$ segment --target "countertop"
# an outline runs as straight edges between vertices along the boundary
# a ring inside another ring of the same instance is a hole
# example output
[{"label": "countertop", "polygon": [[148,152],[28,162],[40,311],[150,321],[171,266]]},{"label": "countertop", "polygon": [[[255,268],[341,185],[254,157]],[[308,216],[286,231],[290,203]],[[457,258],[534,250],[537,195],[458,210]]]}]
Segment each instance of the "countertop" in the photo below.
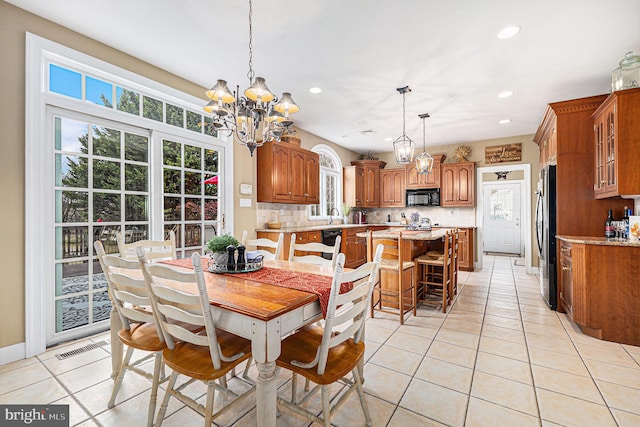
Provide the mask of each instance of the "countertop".
[{"label": "countertop", "polygon": [[555,237],[559,240],[565,241],[569,243],[610,246],[640,247],[640,241],[619,240],[602,237],[578,236],[570,236],[558,235]]},{"label": "countertop", "polygon": [[[342,223],[318,225],[293,226],[285,227],[278,229],[259,228],[255,231],[264,232],[272,232],[277,233],[282,232],[286,233],[324,230],[333,229],[351,228],[372,227],[407,227],[397,222],[388,222],[386,223],[351,224],[342,224]],[[438,224],[432,227],[437,229],[450,228],[461,228],[474,229],[477,227],[473,226],[447,225]]]},{"label": "countertop", "polygon": [[[429,241],[442,239],[450,229],[448,228],[440,228],[430,231],[426,231],[412,230],[402,231],[402,239],[406,240]],[[381,230],[371,232],[373,238],[389,238],[393,239],[397,238],[400,232],[391,230]],[[368,237],[370,233],[366,232],[356,233],[357,237]]]}]

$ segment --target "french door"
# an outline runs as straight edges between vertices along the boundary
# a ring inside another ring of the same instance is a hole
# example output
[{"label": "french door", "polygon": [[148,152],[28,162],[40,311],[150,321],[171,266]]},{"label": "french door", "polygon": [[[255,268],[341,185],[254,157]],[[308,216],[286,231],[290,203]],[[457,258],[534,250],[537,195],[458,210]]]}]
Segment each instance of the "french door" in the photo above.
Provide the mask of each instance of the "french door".
[{"label": "french door", "polygon": [[[51,235],[48,239],[50,273],[45,275],[44,287],[47,323],[47,345],[83,336],[108,328],[110,305],[106,282],[93,248],[93,242],[100,239],[107,253],[118,253],[116,237],[120,232],[127,242],[145,239],[162,240],[172,231],[176,232],[179,257],[201,252],[206,241],[221,230],[222,209],[217,178],[223,150],[183,137],[153,131],[58,108],[50,108],[47,115],[50,168],[54,177],[51,192],[53,207]],[[43,173],[42,184],[50,186],[49,174]],[[205,184],[207,179],[217,184]]]}]

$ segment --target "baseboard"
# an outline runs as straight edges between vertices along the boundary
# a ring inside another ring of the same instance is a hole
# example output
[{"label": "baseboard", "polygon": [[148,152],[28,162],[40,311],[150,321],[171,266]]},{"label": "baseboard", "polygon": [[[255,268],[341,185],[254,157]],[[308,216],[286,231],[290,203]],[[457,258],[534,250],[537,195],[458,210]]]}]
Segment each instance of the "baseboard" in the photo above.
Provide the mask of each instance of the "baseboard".
[{"label": "baseboard", "polygon": [[23,342],[17,344],[5,347],[0,347],[0,365],[7,364],[16,361],[21,360],[26,358],[26,344]]}]

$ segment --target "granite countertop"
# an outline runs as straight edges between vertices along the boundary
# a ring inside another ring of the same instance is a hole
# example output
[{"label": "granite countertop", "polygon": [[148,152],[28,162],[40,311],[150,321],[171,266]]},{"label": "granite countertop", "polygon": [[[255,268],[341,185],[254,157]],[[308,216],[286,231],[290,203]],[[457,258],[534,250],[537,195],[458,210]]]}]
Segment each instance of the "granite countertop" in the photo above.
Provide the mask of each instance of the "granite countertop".
[{"label": "granite countertop", "polygon": [[[429,241],[442,239],[450,229],[444,228],[441,228],[430,231],[410,230],[402,231],[402,240],[408,240]],[[386,230],[372,231],[372,237],[377,238],[389,238],[393,239],[397,238],[400,231]],[[357,237],[368,237],[370,233],[366,232],[356,233]]]},{"label": "granite countertop", "polygon": [[[374,227],[406,227],[406,225],[401,224],[398,222],[388,222],[384,223],[351,224],[335,223],[337,224],[311,225],[283,227],[280,229],[257,228],[256,231],[265,232],[273,232],[277,233],[282,232],[286,233],[291,232],[299,232],[323,230],[349,228]],[[445,225],[440,224],[432,226],[434,229],[455,228],[468,228],[475,229],[477,226]]]},{"label": "granite countertop", "polygon": [[570,236],[558,235],[555,237],[559,240],[565,241],[569,243],[584,244],[596,245],[609,246],[621,246],[636,247],[640,247],[640,241],[619,240],[602,237],[578,236]]}]

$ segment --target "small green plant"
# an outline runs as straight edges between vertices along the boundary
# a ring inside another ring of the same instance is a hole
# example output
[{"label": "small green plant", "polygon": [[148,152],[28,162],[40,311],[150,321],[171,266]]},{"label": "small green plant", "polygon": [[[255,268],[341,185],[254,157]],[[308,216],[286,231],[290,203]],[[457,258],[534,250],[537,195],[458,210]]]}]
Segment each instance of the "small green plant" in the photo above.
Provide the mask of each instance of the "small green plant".
[{"label": "small green plant", "polygon": [[234,236],[227,234],[219,235],[214,237],[207,242],[206,246],[209,251],[213,253],[218,252],[225,252],[228,245],[238,246],[239,242]]},{"label": "small green plant", "polygon": [[352,207],[343,202],[342,207],[342,212],[345,217],[348,217],[349,213],[350,213],[352,208],[350,208]]}]

